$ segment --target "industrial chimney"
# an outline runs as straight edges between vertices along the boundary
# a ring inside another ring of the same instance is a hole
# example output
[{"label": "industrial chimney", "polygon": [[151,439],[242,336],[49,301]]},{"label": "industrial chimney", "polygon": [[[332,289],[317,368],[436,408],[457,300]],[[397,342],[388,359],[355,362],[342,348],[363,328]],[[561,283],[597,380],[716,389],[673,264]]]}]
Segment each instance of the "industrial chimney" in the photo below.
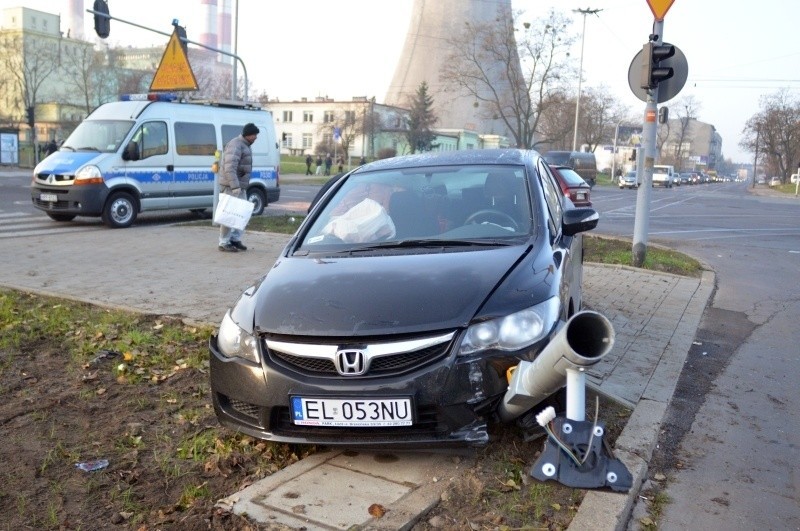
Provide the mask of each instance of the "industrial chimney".
[{"label": "industrial chimney", "polygon": [[69,0],[68,13],[66,21],[65,36],[75,39],[84,39],[84,0]]},{"label": "industrial chimney", "polygon": [[[466,22],[474,25],[495,24],[498,17],[512,18],[511,0],[497,0],[490,2],[483,0],[415,0],[408,32],[403,50],[385,99],[386,104],[407,108],[422,82],[427,82],[429,93],[434,99],[434,109],[438,117],[437,129],[461,129],[472,130],[482,134],[495,134],[512,138],[506,126],[501,120],[486,116],[488,110],[479,104],[474,97],[452,92],[445,92],[445,86],[440,79],[440,74],[449,54],[446,40],[451,36],[464,32]],[[499,73],[507,69],[509,65],[499,64],[492,71]],[[503,86],[508,83],[498,76],[496,86]],[[511,68],[519,68],[518,64]]]}]

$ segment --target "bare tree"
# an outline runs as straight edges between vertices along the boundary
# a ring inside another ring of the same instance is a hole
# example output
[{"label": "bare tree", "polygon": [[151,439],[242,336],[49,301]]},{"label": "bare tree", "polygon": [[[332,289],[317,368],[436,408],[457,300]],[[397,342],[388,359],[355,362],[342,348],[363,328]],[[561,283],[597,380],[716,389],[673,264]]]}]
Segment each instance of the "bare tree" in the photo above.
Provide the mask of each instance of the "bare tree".
[{"label": "bare tree", "polygon": [[763,96],[760,103],[761,109],[758,113],[749,119],[743,131],[743,138],[739,145],[745,149],[749,149],[762,155],[772,173],[780,176],[783,181],[800,165],[800,98],[793,94],[787,89],[782,89],[777,92],[769,95]]},{"label": "bare tree", "polygon": [[675,142],[674,157],[674,165],[683,169],[684,147],[693,140],[690,126],[697,118],[700,105],[692,95],[688,95],[680,98],[673,107],[676,111],[676,121],[677,127],[672,136],[671,141]]},{"label": "bare tree", "polygon": [[538,149],[543,148],[558,150],[571,150],[575,105],[575,100],[562,91],[550,95],[542,105],[542,110],[538,125],[536,141],[534,147]]},{"label": "bare tree", "polygon": [[581,109],[579,118],[581,122],[579,130],[582,134],[582,144],[587,144],[589,152],[594,152],[599,145],[612,143],[616,124],[622,120],[627,112],[605,86],[587,90],[581,98]]},{"label": "bare tree", "polygon": [[[45,81],[59,70],[58,53],[56,42],[31,38],[25,38],[21,35],[3,35],[0,39],[0,69],[4,72],[7,89],[19,95],[19,99],[13,102],[14,107],[9,114],[19,117],[19,122],[26,122],[26,109],[34,109],[40,98],[50,96],[43,93]],[[35,145],[35,127],[30,131]]]},{"label": "bare tree", "polygon": [[[493,23],[467,24],[463,32],[446,40],[450,50],[446,65],[440,77],[445,84],[475,98],[477,102],[483,103],[491,117],[502,120],[513,136],[517,146],[525,148],[535,147],[535,136],[544,107],[569,72],[568,53],[575,39],[566,32],[571,20],[551,9],[549,16],[521,25],[519,32],[515,29],[520,17],[519,11],[511,20],[501,16]],[[496,71],[497,64],[506,66],[503,71]]]},{"label": "bare tree", "polygon": [[116,89],[114,78],[107,64],[105,52],[96,51],[89,44],[62,48],[61,61],[64,87],[68,90],[60,96],[63,101],[71,100],[70,96],[78,94],[86,114],[88,114],[99,105],[113,99]]}]

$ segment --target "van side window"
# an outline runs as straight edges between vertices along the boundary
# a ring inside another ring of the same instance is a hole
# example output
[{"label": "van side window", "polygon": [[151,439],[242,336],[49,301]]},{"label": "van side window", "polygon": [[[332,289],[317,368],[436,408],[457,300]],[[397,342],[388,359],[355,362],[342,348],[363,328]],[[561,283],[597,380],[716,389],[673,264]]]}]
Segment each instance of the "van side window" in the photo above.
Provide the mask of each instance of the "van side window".
[{"label": "van side window", "polygon": [[213,155],[217,149],[217,145],[215,129],[213,124],[205,123],[175,122],[176,151],[178,155],[200,156]]},{"label": "van side window", "polygon": [[158,155],[168,154],[168,145],[167,126],[165,122],[157,121],[143,123],[131,139],[137,142],[141,160],[142,159]]},{"label": "van side window", "polygon": [[241,134],[244,123],[240,125],[221,125],[222,141],[222,148],[227,145],[228,142]]}]

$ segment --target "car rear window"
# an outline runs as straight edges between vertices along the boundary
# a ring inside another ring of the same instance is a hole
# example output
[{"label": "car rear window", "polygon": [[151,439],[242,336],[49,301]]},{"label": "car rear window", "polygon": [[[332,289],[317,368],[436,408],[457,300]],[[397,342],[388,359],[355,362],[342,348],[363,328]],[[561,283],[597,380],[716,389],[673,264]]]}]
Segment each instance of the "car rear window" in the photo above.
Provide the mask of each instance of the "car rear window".
[{"label": "car rear window", "polygon": [[579,175],[573,170],[568,168],[558,168],[558,171],[566,183],[571,186],[578,186],[584,184],[586,184],[583,178]]}]

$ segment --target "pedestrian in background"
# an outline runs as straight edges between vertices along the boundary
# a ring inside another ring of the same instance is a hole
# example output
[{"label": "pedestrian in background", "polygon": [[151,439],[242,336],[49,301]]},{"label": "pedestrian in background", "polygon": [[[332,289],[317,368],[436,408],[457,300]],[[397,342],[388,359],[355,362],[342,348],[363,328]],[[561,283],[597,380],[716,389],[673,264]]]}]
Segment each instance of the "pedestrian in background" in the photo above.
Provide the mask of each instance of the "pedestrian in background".
[{"label": "pedestrian in background", "polygon": [[338,169],[338,173],[343,173],[344,163],[343,155],[337,158]]},{"label": "pedestrian in background", "polygon": [[312,175],[311,167],[313,160],[312,155],[308,154],[305,160],[306,166],[307,166],[307,170],[305,175]]},{"label": "pedestrian in background", "polygon": [[[252,170],[252,153],[251,146],[255,141],[260,131],[253,123],[247,123],[243,128],[241,135],[234,138],[225,146],[223,154],[223,165],[219,180],[220,192],[226,194],[243,199],[247,199],[247,192]],[[247,247],[241,242],[242,230],[220,225],[219,250],[226,252],[246,251]]]},{"label": "pedestrian in background", "polygon": [[333,162],[332,158],[330,154],[326,154],[325,165],[325,175],[328,176],[330,175],[330,172]]},{"label": "pedestrian in background", "polygon": [[317,155],[316,162],[315,160],[316,168],[316,175],[321,175],[323,170],[323,161],[321,155]]}]

